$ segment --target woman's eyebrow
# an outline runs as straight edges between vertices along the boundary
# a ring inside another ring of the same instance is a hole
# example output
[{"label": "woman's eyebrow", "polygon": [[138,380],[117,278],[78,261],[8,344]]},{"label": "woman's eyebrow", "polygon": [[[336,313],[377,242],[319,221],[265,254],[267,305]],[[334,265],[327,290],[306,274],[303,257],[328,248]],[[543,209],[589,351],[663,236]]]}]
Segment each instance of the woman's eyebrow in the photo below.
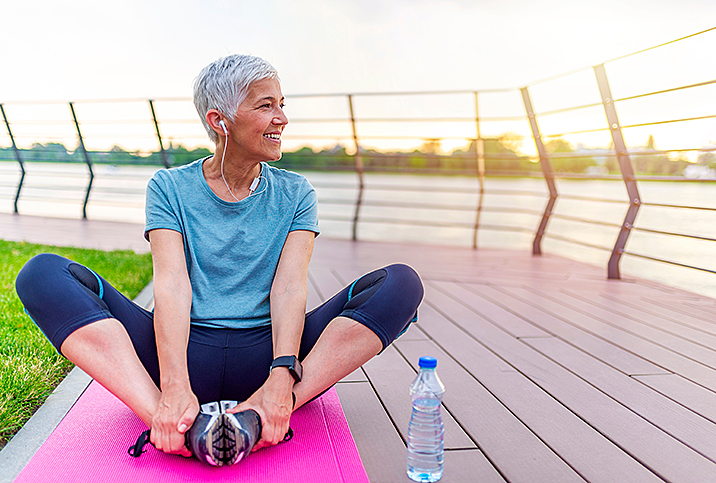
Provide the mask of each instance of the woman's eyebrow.
[{"label": "woman's eyebrow", "polygon": [[[273,96],[268,95],[270,96],[265,96],[256,100],[255,102],[257,102],[270,101],[275,102],[276,100],[277,99]],[[286,98],[282,96],[280,100],[282,103],[285,99]]]},{"label": "woman's eyebrow", "polygon": [[[273,96],[268,95],[270,96],[265,96],[256,100],[256,102],[270,101],[274,101],[277,99]],[[283,101],[283,98],[282,99]]]}]

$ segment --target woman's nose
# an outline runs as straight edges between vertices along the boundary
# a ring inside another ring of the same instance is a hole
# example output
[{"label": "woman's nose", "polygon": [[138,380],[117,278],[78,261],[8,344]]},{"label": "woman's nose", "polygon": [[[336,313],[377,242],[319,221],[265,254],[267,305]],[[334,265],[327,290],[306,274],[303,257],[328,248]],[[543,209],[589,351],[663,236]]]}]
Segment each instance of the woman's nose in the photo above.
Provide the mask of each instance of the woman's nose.
[{"label": "woman's nose", "polygon": [[283,110],[284,109],[279,108],[277,113],[273,120],[274,124],[284,125],[289,123],[289,121]]}]

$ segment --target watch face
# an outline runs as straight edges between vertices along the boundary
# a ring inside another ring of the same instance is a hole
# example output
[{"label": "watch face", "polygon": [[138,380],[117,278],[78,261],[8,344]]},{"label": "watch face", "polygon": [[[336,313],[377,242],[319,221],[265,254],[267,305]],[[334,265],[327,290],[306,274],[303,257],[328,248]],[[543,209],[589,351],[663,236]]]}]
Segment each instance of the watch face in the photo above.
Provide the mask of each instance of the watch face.
[{"label": "watch face", "polygon": [[282,356],[275,359],[271,365],[271,369],[278,367],[287,367],[294,378],[296,382],[300,382],[302,378],[302,367],[297,357],[293,356]]},{"label": "watch face", "polygon": [[293,369],[294,373],[294,377],[295,377],[297,382],[300,382],[302,378],[302,366],[300,362],[296,357],[295,359],[295,364]]}]

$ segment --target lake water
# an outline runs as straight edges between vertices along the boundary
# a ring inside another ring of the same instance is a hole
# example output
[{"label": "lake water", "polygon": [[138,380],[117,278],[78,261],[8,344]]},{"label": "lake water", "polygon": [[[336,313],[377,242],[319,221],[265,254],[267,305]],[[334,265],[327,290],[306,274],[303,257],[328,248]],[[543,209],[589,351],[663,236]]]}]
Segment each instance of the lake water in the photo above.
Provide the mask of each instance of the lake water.
[{"label": "lake water", "polygon": [[[392,241],[434,245],[472,246],[472,230],[468,228],[439,226],[448,222],[471,226],[475,219],[477,180],[469,178],[370,174],[365,177],[366,190],[361,215],[358,236],[361,240]],[[547,200],[546,184],[542,179],[487,178],[481,225],[505,229],[480,229],[478,247],[531,250],[533,234]],[[648,202],[716,208],[716,183],[641,182],[639,188],[642,199],[647,204],[640,209],[636,224],[638,228],[716,238],[716,212],[648,206]],[[75,218],[82,217],[81,208],[88,179],[86,166],[48,163],[25,163],[27,174],[19,205],[21,214]],[[144,223],[144,186],[158,167],[145,167],[94,165],[95,178],[87,212],[90,219]],[[352,233],[353,202],[357,194],[357,179],[354,173],[310,173],[304,173],[315,186],[319,196],[322,234],[327,237],[350,238]],[[605,278],[607,262],[619,228],[553,218],[548,227],[548,234],[579,240],[608,250],[590,248],[547,237],[543,241],[543,251],[604,267]],[[635,231],[629,239],[626,251],[716,271],[716,246],[714,242]],[[625,255],[621,263],[622,277],[640,277],[679,287],[716,298],[716,275]],[[558,199],[555,212],[559,214],[621,225],[627,207],[626,203],[603,203],[563,198]],[[556,180],[559,194],[627,201],[624,182],[608,180]],[[20,170],[16,163],[0,162],[0,212],[11,212]],[[384,207],[387,202],[400,202],[401,207]],[[435,209],[437,205],[456,209]]]}]

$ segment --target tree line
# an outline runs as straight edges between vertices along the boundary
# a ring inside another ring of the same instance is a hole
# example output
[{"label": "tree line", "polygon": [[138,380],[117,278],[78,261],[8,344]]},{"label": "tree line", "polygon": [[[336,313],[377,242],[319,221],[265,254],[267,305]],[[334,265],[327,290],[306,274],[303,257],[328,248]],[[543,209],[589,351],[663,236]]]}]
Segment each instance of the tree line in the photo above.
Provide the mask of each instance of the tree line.
[{"label": "tree line", "polygon": [[[359,154],[364,167],[368,171],[400,172],[404,171],[473,174],[477,171],[478,161],[475,140],[462,149],[456,149],[449,153],[440,152],[440,140],[426,140],[422,146],[411,151],[384,152],[371,149],[360,149]],[[561,137],[547,141],[546,146],[554,172],[562,173],[620,174],[619,166],[611,148],[590,149],[579,146],[575,147]],[[483,143],[484,162],[486,174],[490,175],[530,173],[541,171],[540,165],[533,159],[517,152],[522,139],[510,134],[494,138],[484,138]],[[310,147],[304,147],[295,151],[285,152],[277,165],[288,169],[309,170],[353,170],[356,160],[354,155],[341,145],[316,151]],[[655,154],[656,148],[654,138],[650,136],[646,146],[632,150],[632,162],[637,174],[646,175],[680,175],[687,166],[694,164],[682,157],[671,158],[664,154]],[[28,149],[21,149],[22,160],[30,162],[68,162],[85,163],[85,157],[81,149],[69,149],[60,143],[35,143]],[[108,151],[93,151],[88,154],[92,163],[132,165],[163,165],[164,157],[160,152],[145,153],[128,151],[118,146],[114,146]],[[183,165],[211,154],[210,150],[203,147],[192,149],[173,144],[164,152],[171,167]],[[697,165],[716,170],[716,155],[712,152],[704,152],[699,155]],[[17,160],[13,148],[0,148],[0,160],[9,161]]]}]

